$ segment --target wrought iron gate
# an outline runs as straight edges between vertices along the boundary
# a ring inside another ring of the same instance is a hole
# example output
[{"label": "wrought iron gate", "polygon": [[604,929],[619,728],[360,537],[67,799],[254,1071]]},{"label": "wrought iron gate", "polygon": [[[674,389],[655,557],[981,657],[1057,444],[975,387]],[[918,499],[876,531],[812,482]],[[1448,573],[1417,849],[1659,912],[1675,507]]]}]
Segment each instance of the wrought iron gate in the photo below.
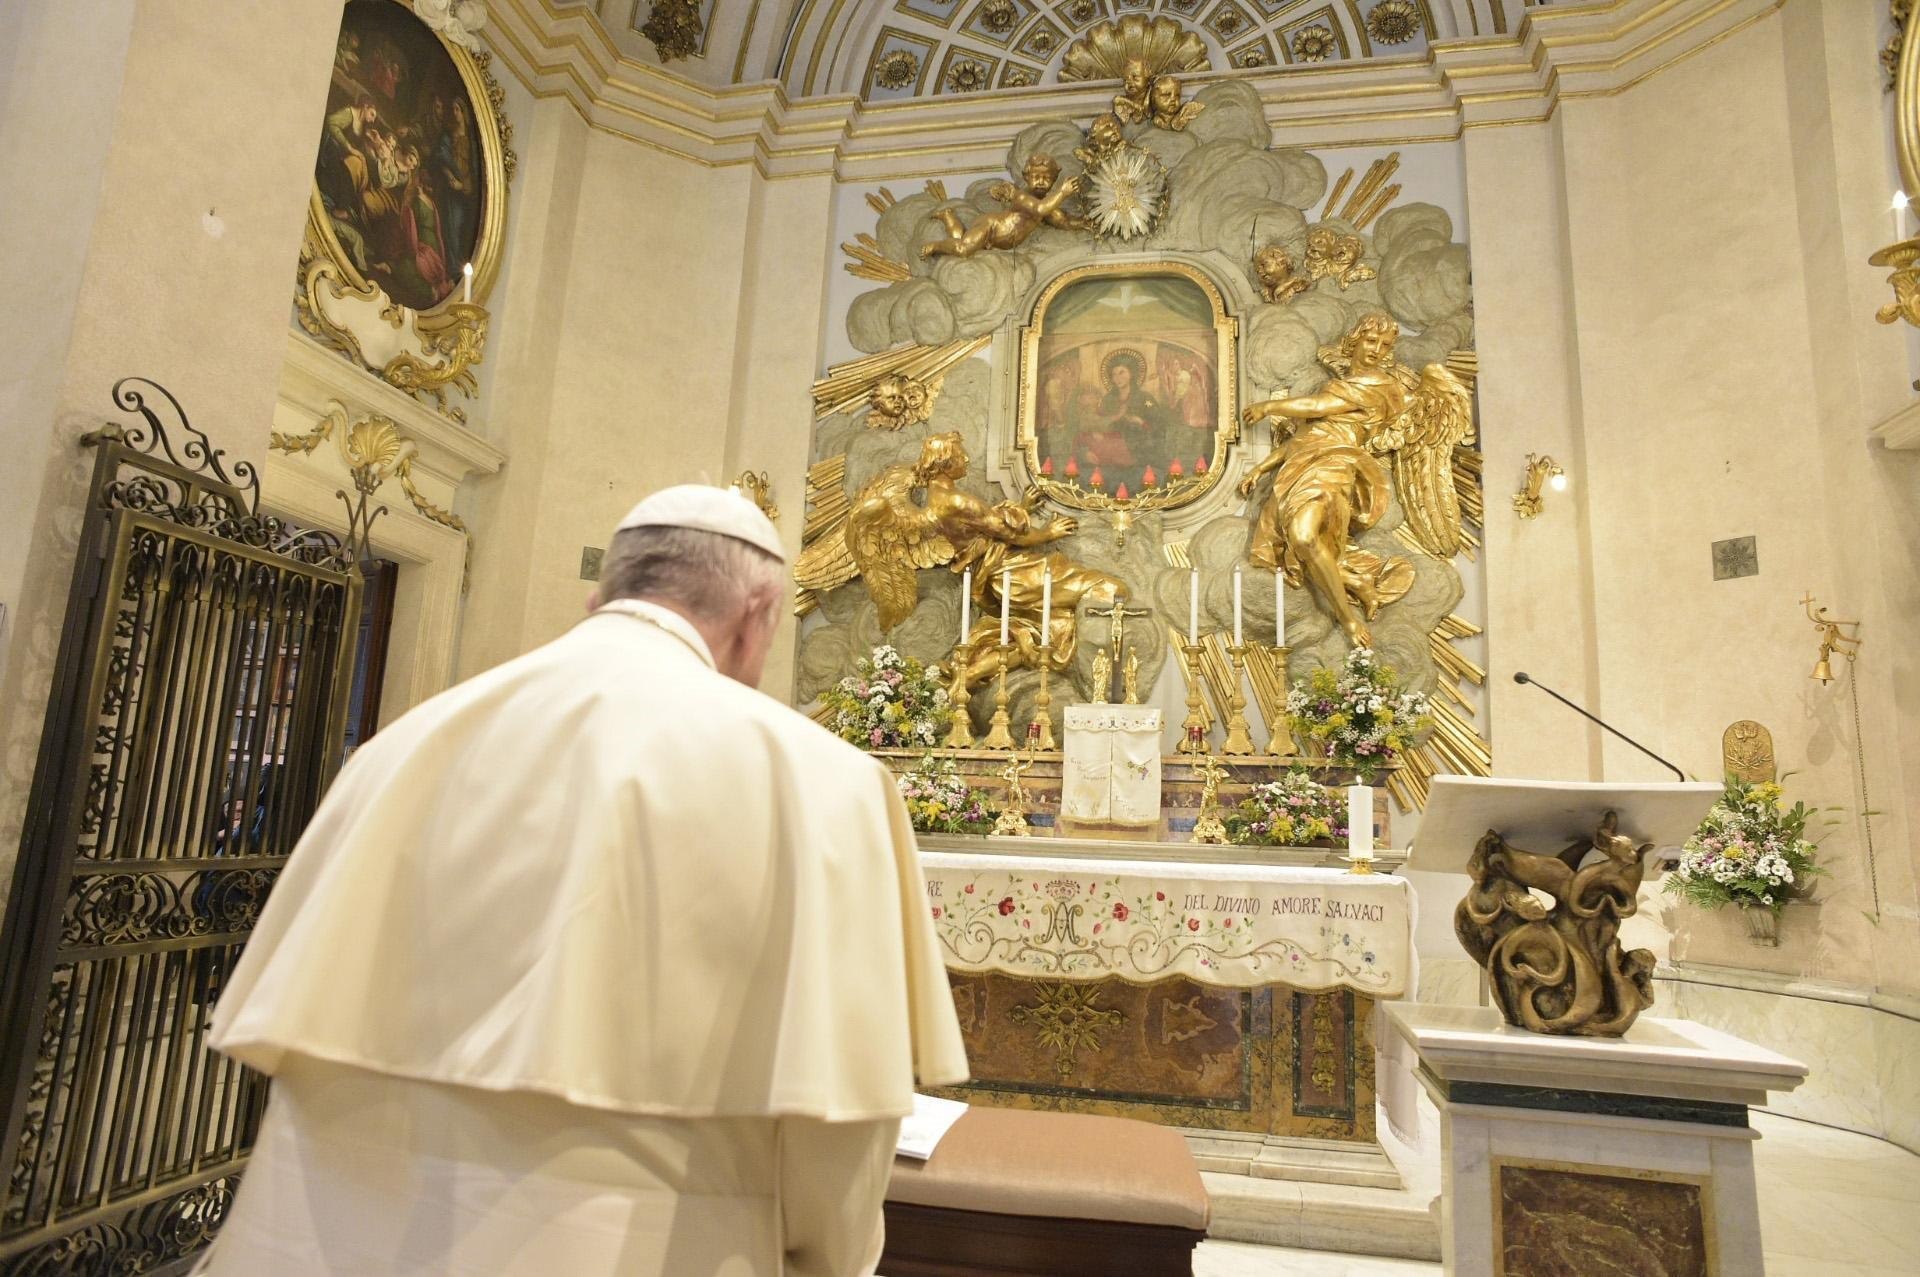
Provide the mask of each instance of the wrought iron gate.
[{"label": "wrought iron gate", "polygon": [[[339,762],[361,586],[347,549],[331,534],[295,533],[258,511],[258,478],[244,461],[228,476],[217,451],[161,386],[129,378],[113,387],[114,404],[144,420],[85,436],[97,458],[0,951],[0,1088],[11,1171],[0,1194],[0,1275],[80,1276],[167,1271],[206,1245],[223,1217],[265,1104],[265,1079],[205,1049],[210,1011],[268,892]],[[171,438],[148,396],[169,405],[181,439]]]}]

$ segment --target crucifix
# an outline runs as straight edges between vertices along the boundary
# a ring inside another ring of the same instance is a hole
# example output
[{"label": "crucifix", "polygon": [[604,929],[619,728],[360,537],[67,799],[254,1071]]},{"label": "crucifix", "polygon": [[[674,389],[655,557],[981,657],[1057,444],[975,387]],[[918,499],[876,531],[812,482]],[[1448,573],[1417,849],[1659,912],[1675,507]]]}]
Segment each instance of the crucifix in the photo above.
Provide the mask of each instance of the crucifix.
[{"label": "crucifix", "polygon": [[1109,618],[1111,627],[1109,648],[1110,656],[1109,685],[1098,689],[1102,702],[1111,695],[1110,679],[1112,671],[1125,670],[1127,655],[1125,647],[1125,630],[1127,617],[1143,617],[1152,615],[1152,608],[1131,609],[1126,607],[1117,594],[1108,610],[1091,613]]}]

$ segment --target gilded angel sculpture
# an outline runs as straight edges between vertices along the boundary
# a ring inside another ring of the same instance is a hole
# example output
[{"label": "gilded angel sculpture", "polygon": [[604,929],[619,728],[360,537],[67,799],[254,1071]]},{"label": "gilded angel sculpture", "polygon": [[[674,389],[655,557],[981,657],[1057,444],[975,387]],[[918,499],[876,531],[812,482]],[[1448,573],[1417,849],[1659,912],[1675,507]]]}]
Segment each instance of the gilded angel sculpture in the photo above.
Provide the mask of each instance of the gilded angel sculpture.
[{"label": "gilded angel sculpture", "polygon": [[[883,632],[905,621],[918,603],[918,570],[944,565],[957,574],[971,567],[976,624],[961,655],[967,687],[973,687],[996,672],[1003,570],[1006,575],[1010,622],[1009,668],[1039,667],[1041,633],[1047,634],[1046,659],[1056,674],[1071,666],[1077,638],[1077,611],[1083,599],[1105,607],[1128,594],[1124,582],[1042,547],[1075,533],[1078,523],[1068,516],[1039,521],[1028,503],[1009,501],[989,503],[958,489],[970,463],[959,433],[945,432],[925,439],[918,462],[891,466],[870,481],[854,500],[844,525],[804,549],[794,572],[800,588],[826,591],[860,576],[877,606]],[[1051,611],[1042,616],[1043,580],[1051,573]]]},{"label": "gilded angel sculpture", "polygon": [[1154,126],[1172,131],[1184,131],[1205,108],[1205,104],[1195,101],[1182,101],[1180,86],[1176,78],[1170,75],[1161,75],[1155,79],[1149,92],[1148,114]]},{"label": "gilded angel sculpture", "polygon": [[1124,65],[1122,76],[1122,91],[1112,101],[1111,113],[1121,122],[1131,124],[1141,123],[1150,118],[1152,108],[1150,100],[1152,80],[1144,61],[1131,57]]},{"label": "gilded angel sculpture", "polygon": [[[1466,386],[1444,365],[1430,363],[1417,375],[1394,359],[1399,325],[1383,313],[1365,315],[1321,360],[1337,375],[1316,394],[1268,401],[1250,406],[1243,415],[1247,425],[1274,418],[1276,446],[1241,482],[1240,495],[1252,497],[1261,478],[1272,474],[1271,488],[1262,499],[1249,550],[1252,565],[1284,571],[1290,584],[1308,587],[1356,646],[1372,646],[1368,623],[1412,586],[1413,568],[1406,559],[1358,549],[1353,539],[1385,516],[1391,494],[1397,491],[1410,535],[1430,554],[1450,559],[1462,546],[1461,516],[1452,473],[1452,450],[1473,438],[1471,398]],[[1392,453],[1392,488],[1375,453]]]},{"label": "gilded angel sculpture", "polygon": [[971,257],[988,248],[1011,249],[1020,246],[1043,223],[1065,230],[1090,230],[1089,220],[1066,212],[1063,205],[1084,188],[1085,180],[1081,175],[1059,182],[1060,166],[1051,156],[1037,153],[1029,157],[1023,167],[1024,190],[1008,182],[996,182],[988,189],[991,197],[1009,206],[1004,210],[982,216],[970,227],[964,226],[953,209],[938,209],[935,214],[947,229],[947,237],[921,245],[918,253],[923,260],[936,255]]}]

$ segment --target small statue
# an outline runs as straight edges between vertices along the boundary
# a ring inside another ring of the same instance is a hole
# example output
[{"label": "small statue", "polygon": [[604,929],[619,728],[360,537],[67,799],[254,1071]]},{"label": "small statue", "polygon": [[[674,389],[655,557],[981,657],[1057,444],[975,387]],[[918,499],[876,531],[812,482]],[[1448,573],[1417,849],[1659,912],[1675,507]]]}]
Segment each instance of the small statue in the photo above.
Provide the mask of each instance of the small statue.
[{"label": "small statue", "polygon": [[1182,102],[1179,84],[1175,77],[1163,74],[1154,80],[1149,94],[1148,109],[1150,118],[1155,127],[1175,131],[1184,131],[1205,108],[1205,104],[1196,101]]},{"label": "small statue", "polygon": [[1090,172],[1106,159],[1128,146],[1123,135],[1120,120],[1110,113],[1096,118],[1088,128],[1086,145],[1075,148],[1074,155]]},{"label": "small statue", "polygon": [[1200,809],[1190,841],[1197,844],[1225,844],[1229,841],[1227,831],[1218,814],[1218,791],[1220,783],[1225,777],[1224,769],[1216,758],[1209,753],[1195,769],[1204,781]]},{"label": "small statue", "polygon": [[1125,697],[1124,703],[1130,705],[1140,705],[1138,685],[1139,660],[1137,651],[1128,650],[1123,668],[1123,682]]},{"label": "small statue", "polygon": [[732,488],[743,497],[752,500],[769,519],[778,522],[780,511],[771,494],[770,480],[766,472],[754,472],[749,470],[743,472],[733,483]]},{"label": "small statue", "polygon": [[929,420],[939,382],[928,383],[901,373],[890,373],[876,382],[869,393],[867,427],[894,430]]},{"label": "small statue", "polygon": [[1377,272],[1360,261],[1364,251],[1363,241],[1356,235],[1343,235],[1330,227],[1320,226],[1309,231],[1307,243],[1307,263],[1310,279],[1334,278],[1344,292],[1351,284],[1376,278]]},{"label": "small statue", "polygon": [[1093,685],[1093,704],[1107,704],[1111,686],[1111,661],[1108,653],[1104,648],[1098,650],[1093,658],[1091,674]]},{"label": "small statue", "polygon": [[1265,301],[1272,303],[1281,302],[1309,288],[1312,282],[1294,274],[1293,261],[1289,252],[1278,243],[1261,248],[1254,256],[1253,265]]},{"label": "small statue", "polygon": [[1123,70],[1123,90],[1113,99],[1112,113],[1121,123],[1138,124],[1150,118],[1152,108],[1150,103],[1151,81],[1144,62],[1137,58],[1127,60]]},{"label": "small statue", "polygon": [[989,189],[989,196],[1009,206],[1005,210],[981,216],[971,227],[964,227],[953,209],[939,209],[935,214],[946,228],[949,237],[921,245],[918,253],[923,260],[938,255],[971,257],[988,248],[1010,250],[1025,242],[1042,223],[1069,231],[1091,230],[1091,220],[1065,212],[1063,205],[1085,187],[1085,178],[1079,175],[1060,182],[1060,166],[1051,156],[1037,153],[1029,157],[1023,168],[1024,191],[1007,182],[995,182]]},{"label": "small statue", "polygon": [[1024,762],[1014,753],[999,774],[1008,782],[1003,804],[995,822],[993,834],[1000,836],[1030,836],[1031,830],[1027,820],[1027,795],[1020,777],[1033,766],[1030,760]]},{"label": "small statue", "polygon": [[[1455,931],[1464,948],[1487,972],[1491,997],[1508,1023],[1536,1032],[1613,1038],[1624,1034],[1641,1011],[1652,1006],[1654,955],[1646,949],[1623,951],[1617,939],[1621,921],[1635,913],[1647,847],[1618,835],[1616,814],[1608,811],[1592,839],[1579,839],[1555,857],[1510,847],[1498,833],[1490,830],[1476,845],[1467,867],[1472,886],[1455,910]],[[1537,890],[1553,898],[1551,909],[1532,893]],[[1593,863],[1578,867],[1594,851],[1600,855]]]}]

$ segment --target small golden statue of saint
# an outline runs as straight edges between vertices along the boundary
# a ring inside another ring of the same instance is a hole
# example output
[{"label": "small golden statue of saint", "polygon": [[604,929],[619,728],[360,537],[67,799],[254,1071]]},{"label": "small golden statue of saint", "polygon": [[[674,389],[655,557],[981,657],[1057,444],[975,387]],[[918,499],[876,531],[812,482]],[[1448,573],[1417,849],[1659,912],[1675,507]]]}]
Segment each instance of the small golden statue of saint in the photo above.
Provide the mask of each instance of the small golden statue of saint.
[{"label": "small golden statue of saint", "polygon": [[1311,287],[1311,281],[1294,274],[1292,255],[1281,245],[1273,244],[1262,248],[1254,255],[1253,264],[1264,300],[1271,304],[1281,302]]},{"label": "small golden statue of saint", "polygon": [[1033,766],[1031,760],[1023,761],[1016,752],[999,774],[1008,782],[1002,807],[996,819],[992,834],[999,836],[1031,836],[1031,830],[1027,818],[1027,795],[1020,777]]},{"label": "small golden statue of saint", "polygon": [[1108,704],[1111,687],[1111,660],[1106,648],[1097,650],[1092,662],[1091,679],[1093,684],[1092,704]]},{"label": "small golden statue of saint", "polygon": [[1135,705],[1140,704],[1138,683],[1139,667],[1138,653],[1130,649],[1127,653],[1123,667],[1124,704]]},{"label": "small golden statue of saint", "polygon": [[1197,844],[1226,844],[1229,840],[1227,831],[1218,814],[1218,791],[1220,783],[1225,777],[1224,769],[1215,757],[1209,754],[1196,766],[1196,771],[1203,779],[1200,813],[1196,821],[1190,841]]},{"label": "small golden statue of saint", "polygon": [[1002,211],[983,215],[967,228],[952,208],[938,209],[935,214],[947,229],[947,238],[923,244],[918,251],[922,260],[938,255],[971,257],[987,249],[1011,249],[1020,246],[1042,223],[1068,231],[1091,230],[1091,220],[1066,212],[1063,205],[1084,188],[1086,180],[1082,175],[1060,181],[1060,166],[1051,156],[1037,153],[1028,158],[1023,168],[1024,190],[1008,182],[997,182],[988,189],[991,197],[1009,206]]}]

